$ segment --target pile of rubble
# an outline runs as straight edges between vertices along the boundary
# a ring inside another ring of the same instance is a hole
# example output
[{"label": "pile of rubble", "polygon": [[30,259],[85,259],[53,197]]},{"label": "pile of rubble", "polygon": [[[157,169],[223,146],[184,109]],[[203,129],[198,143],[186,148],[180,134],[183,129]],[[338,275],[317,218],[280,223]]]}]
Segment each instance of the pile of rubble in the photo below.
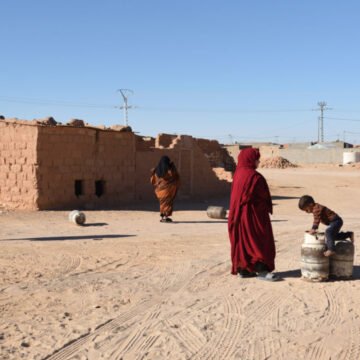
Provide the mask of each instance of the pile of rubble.
[{"label": "pile of rubble", "polygon": [[292,168],[297,167],[297,165],[291,163],[291,162],[284,158],[279,156],[275,157],[269,158],[266,158],[260,161],[260,168],[275,168],[279,169]]}]

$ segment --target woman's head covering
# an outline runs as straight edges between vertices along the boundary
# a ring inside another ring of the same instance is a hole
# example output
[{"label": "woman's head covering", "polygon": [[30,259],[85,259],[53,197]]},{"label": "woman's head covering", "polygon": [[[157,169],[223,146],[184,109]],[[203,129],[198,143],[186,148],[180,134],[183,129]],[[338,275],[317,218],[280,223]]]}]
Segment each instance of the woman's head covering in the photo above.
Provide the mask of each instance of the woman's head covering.
[{"label": "woman's head covering", "polygon": [[169,157],[167,156],[162,156],[156,168],[155,167],[155,172],[158,177],[164,177],[167,172],[173,167],[173,165]]},{"label": "woman's head covering", "polygon": [[255,169],[256,169],[256,161],[260,159],[260,153],[258,149],[252,148],[246,148],[242,150],[241,151],[238,157],[238,167],[244,168]]},{"label": "woman's head covering", "polygon": [[235,172],[232,184],[232,189],[230,203],[230,208],[236,208],[240,207],[249,201],[252,196],[258,178],[262,176],[256,171],[256,163],[260,158],[260,153],[258,149],[252,148],[247,148],[240,151],[238,158],[238,163],[237,168]]}]

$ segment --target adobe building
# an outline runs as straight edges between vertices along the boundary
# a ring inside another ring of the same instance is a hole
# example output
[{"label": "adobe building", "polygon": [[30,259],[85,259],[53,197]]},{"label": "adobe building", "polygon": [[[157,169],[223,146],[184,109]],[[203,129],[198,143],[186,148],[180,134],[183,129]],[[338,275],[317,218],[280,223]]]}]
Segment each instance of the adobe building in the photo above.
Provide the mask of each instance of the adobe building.
[{"label": "adobe building", "polygon": [[150,169],[156,166],[161,156],[168,155],[174,162],[180,174],[181,180],[179,198],[188,199],[201,199],[229,195],[231,174],[223,168],[234,168],[233,160],[217,142],[201,139],[196,139],[190,136],[161,134],[156,138],[144,138],[133,133],[130,128],[116,126],[111,129],[87,126],[80,120],[75,120],[66,125],[59,124],[52,118],[30,121],[1,118],[0,123],[0,205],[10,209],[30,209],[34,210],[53,209],[87,209],[116,208],[135,201],[146,201],[154,199],[154,193],[150,181]]}]

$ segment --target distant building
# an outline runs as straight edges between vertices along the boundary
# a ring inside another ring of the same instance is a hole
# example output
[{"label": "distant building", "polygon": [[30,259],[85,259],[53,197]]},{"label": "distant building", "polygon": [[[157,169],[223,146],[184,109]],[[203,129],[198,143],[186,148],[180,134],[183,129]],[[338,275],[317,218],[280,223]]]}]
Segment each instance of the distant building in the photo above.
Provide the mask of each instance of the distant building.
[{"label": "distant building", "polygon": [[248,147],[255,147],[260,149],[261,158],[268,158],[280,156],[295,164],[321,164],[319,163],[328,164],[342,164],[344,160],[344,153],[353,151],[355,152],[358,150],[351,144],[340,141],[333,142],[321,143],[312,142],[280,144],[274,144],[270,143],[264,144],[257,143],[247,144],[226,145],[224,146],[236,162],[238,155],[243,148]]}]

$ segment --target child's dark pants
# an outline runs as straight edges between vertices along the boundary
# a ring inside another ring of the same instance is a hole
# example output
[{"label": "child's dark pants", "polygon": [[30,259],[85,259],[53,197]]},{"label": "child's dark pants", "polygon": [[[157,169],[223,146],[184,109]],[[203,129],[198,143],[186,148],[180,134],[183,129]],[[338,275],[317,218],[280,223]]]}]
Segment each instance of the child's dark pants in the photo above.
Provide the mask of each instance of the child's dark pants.
[{"label": "child's dark pants", "polygon": [[335,240],[344,240],[350,235],[346,232],[340,232],[340,230],[343,224],[343,220],[339,217],[336,217],[329,225],[326,229],[325,232],[325,237],[327,248],[328,250],[335,251]]}]

